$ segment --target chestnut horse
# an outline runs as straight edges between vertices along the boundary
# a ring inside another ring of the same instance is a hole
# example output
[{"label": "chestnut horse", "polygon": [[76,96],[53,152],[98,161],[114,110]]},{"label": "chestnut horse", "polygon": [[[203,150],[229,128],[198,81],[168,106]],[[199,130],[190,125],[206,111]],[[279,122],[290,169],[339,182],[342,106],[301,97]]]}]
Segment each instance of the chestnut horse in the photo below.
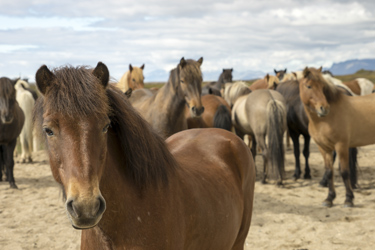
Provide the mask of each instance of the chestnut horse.
[{"label": "chestnut horse", "polygon": [[275,90],[278,84],[279,84],[279,80],[277,77],[267,74],[264,78],[256,80],[255,82],[251,84],[249,88],[253,91],[259,89],[271,89]]},{"label": "chestnut horse", "polygon": [[375,95],[357,96],[352,97],[345,95],[332,84],[324,80],[320,69],[310,68],[305,67],[304,73],[304,77],[300,82],[300,96],[309,120],[309,133],[317,144],[323,156],[325,167],[328,172],[328,183],[329,191],[328,196],[323,203],[324,206],[331,207],[336,196],[334,185],[333,152],[335,149],[339,158],[340,170],[346,189],[346,197],[344,205],[349,207],[353,206],[353,199],[354,197],[350,180],[349,161],[348,148],[363,146],[375,143],[375,133],[372,132],[375,125],[375,119],[371,115],[375,107]]},{"label": "chestnut horse", "polygon": [[81,249],[243,249],[251,221],[253,201],[255,174],[254,164],[248,147],[233,133],[220,129],[201,129],[187,130],[176,134],[164,141],[134,109],[119,90],[108,84],[109,74],[107,67],[100,61],[94,70],[83,67],[62,67],[51,71],[44,65],[36,73],[37,86],[43,95],[37,103],[34,113],[35,125],[45,138],[53,177],[62,187],[66,201],[65,206],[67,214],[74,228],[83,230],[81,236]]},{"label": "chestnut horse", "polygon": [[204,110],[201,100],[201,95],[202,75],[200,67],[203,61],[203,57],[197,61],[189,59],[188,61],[182,58],[176,68],[171,71],[168,82],[156,92],[148,89],[138,89],[134,91],[129,99],[133,106],[138,110],[145,120],[149,122],[158,133],[165,138],[177,132],[187,129],[187,124],[184,112],[184,109],[186,105],[188,106],[192,117],[200,116]]},{"label": "chestnut horse", "polygon": [[201,96],[202,104],[206,109],[200,117],[191,117],[189,109],[186,105],[185,110],[185,116],[187,120],[188,127],[189,129],[194,128],[212,128],[212,127],[225,129],[231,131],[232,127],[231,116],[231,109],[227,103],[222,97],[210,94],[208,95]]},{"label": "chestnut horse", "polygon": [[129,70],[122,76],[120,80],[115,86],[116,86],[124,93],[130,88],[133,90],[141,88],[144,88],[144,79],[143,70],[145,66],[144,64],[140,67],[133,67],[130,63],[129,65]]},{"label": "chestnut horse", "polygon": [[25,120],[25,116],[16,99],[16,91],[14,87],[15,82],[6,77],[1,77],[0,80],[0,181],[2,181],[3,171],[4,169],[6,174],[6,179],[9,183],[11,188],[17,188],[15,181],[13,172],[14,166],[14,152],[17,142],[17,138],[21,132]]}]

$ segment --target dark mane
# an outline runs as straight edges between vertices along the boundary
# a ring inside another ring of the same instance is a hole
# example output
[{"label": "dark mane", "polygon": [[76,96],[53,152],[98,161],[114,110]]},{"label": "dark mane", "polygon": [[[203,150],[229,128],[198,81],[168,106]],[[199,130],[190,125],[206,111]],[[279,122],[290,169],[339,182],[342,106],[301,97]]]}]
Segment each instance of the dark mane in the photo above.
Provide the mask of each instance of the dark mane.
[{"label": "dark mane", "polygon": [[326,98],[328,103],[332,103],[337,101],[342,97],[343,93],[334,85],[326,81],[323,77],[320,71],[313,68],[308,68],[309,73],[306,75],[304,71],[305,78],[309,81],[310,81],[314,82],[314,84],[318,83],[323,85],[323,92]]},{"label": "dark mane", "polygon": [[168,179],[169,173],[173,172],[177,164],[175,160],[168,150],[163,139],[156,134],[148,123],[142,119],[127,100],[122,92],[109,84],[105,90],[97,78],[92,74],[92,70],[85,67],[62,67],[54,70],[55,78],[53,85],[47,91],[45,97],[39,98],[34,108],[34,123],[41,134],[42,130],[43,115],[44,111],[60,112],[69,115],[74,118],[89,115],[93,115],[104,114],[108,115],[111,121],[111,129],[120,142],[125,161],[124,169],[127,176],[140,189],[146,188],[150,184],[168,183]]},{"label": "dark mane", "polygon": [[[195,80],[197,80],[201,82],[203,81],[202,72],[201,72],[199,64],[195,61],[187,58],[185,66],[182,68],[181,72],[183,72],[185,77],[186,82],[187,81],[192,82]],[[170,73],[169,79],[166,85],[167,87],[169,86],[173,86],[173,90],[180,94],[179,92],[180,80],[180,68],[178,64],[177,67],[171,70]],[[165,91],[170,91],[169,88],[165,88]]]}]

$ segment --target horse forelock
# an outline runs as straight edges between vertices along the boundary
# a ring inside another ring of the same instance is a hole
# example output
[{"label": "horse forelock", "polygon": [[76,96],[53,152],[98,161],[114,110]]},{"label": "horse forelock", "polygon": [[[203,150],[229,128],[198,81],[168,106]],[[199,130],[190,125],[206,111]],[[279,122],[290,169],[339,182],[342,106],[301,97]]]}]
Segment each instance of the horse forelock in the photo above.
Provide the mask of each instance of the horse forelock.
[{"label": "horse forelock", "polygon": [[50,112],[56,112],[73,117],[88,116],[92,115],[97,116],[103,116],[109,114],[109,104],[105,89],[101,84],[98,78],[92,74],[92,69],[82,66],[76,68],[69,66],[64,66],[66,67],[57,68],[52,71],[55,76],[54,80],[51,85],[47,90],[44,97],[44,110],[48,110]]},{"label": "horse forelock", "polygon": [[202,77],[202,73],[200,67],[200,66],[196,61],[189,59],[187,61],[186,59],[186,64],[181,70],[180,74],[183,74],[186,80],[189,81],[193,82],[194,81],[198,81],[202,82],[203,78]]},{"label": "horse forelock", "polygon": [[342,92],[333,84],[325,80],[321,72],[320,71],[313,68],[309,68],[309,73],[306,78],[307,81],[313,82],[313,84],[318,84],[322,86],[323,88],[323,93],[326,98],[328,103],[337,102],[335,101],[339,100],[342,95]]},{"label": "horse forelock", "polygon": [[15,100],[16,96],[16,93],[12,82],[9,78],[5,77],[1,77],[3,78],[0,78],[0,109],[8,109],[9,107],[9,101],[11,100]]}]

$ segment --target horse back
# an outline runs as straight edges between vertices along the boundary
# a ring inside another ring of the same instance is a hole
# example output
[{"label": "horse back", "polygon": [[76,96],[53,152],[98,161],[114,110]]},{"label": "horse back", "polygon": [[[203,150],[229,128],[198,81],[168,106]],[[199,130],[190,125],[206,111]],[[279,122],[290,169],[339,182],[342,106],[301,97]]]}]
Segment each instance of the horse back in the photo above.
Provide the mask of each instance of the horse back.
[{"label": "horse back", "polygon": [[190,218],[183,222],[186,226],[186,245],[189,245],[189,249],[232,249],[234,245],[243,244],[250,226],[252,210],[255,176],[255,166],[250,151],[240,138],[230,132],[220,129],[191,129],[175,134],[166,140],[168,147],[180,166],[173,189],[180,192],[175,194],[182,198],[184,218]]}]

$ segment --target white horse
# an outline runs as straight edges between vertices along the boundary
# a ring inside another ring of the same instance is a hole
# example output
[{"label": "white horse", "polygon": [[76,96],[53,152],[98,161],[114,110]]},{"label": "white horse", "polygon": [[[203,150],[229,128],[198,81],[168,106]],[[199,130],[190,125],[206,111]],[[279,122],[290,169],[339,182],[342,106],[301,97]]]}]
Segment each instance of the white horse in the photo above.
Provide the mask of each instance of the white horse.
[{"label": "white horse", "polygon": [[20,137],[19,135],[22,150],[21,159],[22,162],[32,162],[32,143],[33,137],[32,114],[35,101],[31,93],[24,88],[29,88],[29,84],[25,81],[19,79],[15,85],[16,93],[16,99],[19,104],[25,115],[25,122],[21,132]]}]

